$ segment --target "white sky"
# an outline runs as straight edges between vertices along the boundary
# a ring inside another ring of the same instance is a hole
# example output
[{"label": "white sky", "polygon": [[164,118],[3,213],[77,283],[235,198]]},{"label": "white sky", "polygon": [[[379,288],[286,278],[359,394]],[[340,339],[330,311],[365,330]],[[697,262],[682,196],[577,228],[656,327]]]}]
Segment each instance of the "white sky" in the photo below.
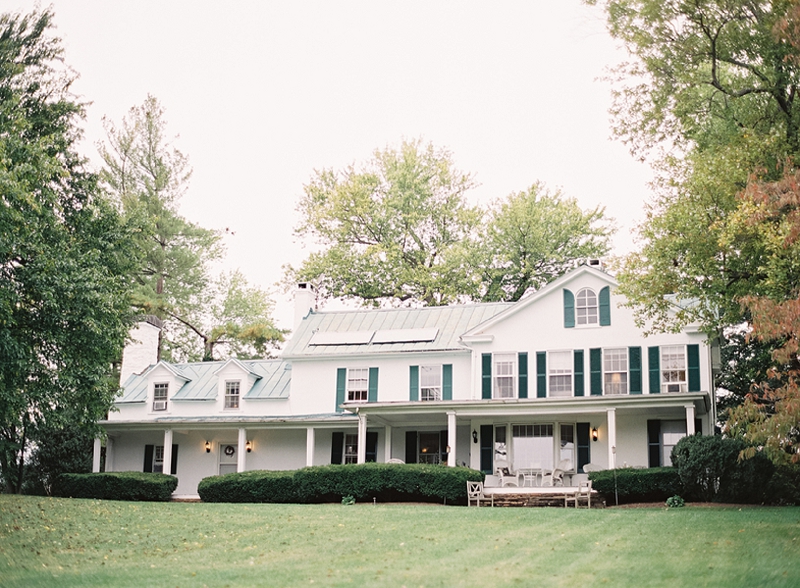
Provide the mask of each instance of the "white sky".
[{"label": "white sky", "polygon": [[[620,228],[614,242],[617,255],[633,249],[632,230],[643,218],[651,171],[609,135],[610,84],[597,79],[625,57],[606,32],[602,12],[577,0],[465,1],[285,1],[53,0],[56,34],[63,39],[67,63],[81,75],[73,90],[88,101],[84,154],[99,166],[96,143],[104,138],[101,122],[103,115],[118,123],[130,107],[141,104],[149,92],[161,101],[175,146],[188,156],[194,172],[180,212],[206,228],[231,229],[236,235],[226,237],[228,267],[241,269],[249,281],[274,292],[278,325],[290,329],[292,320],[291,296],[275,289],[285,263],[299,264],[307,253],[291,232],[298,219],[295,206],[314,170],[366,161],[377,147],[396,146],[404,138],[418,138],[450,150],[459,169],[473,173],[480,185],[471,196],[481,204],[526,188],[538,180],[577,199],[585,209],[602,203]],[[4,0],[1,11],[29,11],[36,3],[26,0]]]}]

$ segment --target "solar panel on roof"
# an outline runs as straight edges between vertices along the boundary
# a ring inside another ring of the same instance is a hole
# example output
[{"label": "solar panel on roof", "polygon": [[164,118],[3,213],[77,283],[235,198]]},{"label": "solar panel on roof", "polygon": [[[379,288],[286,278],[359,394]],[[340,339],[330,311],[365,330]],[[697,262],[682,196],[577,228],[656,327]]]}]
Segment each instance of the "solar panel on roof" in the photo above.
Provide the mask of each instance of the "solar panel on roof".
[{"label": "solar panel on roof", "polygon": [[372,340],[373,345],[374,344],[421,342],[427,342],[434,341],[438,333],[439,328],[432,328],[393,329],[385,330],[378,330]]},{"label": "solar panel on roof", "polygon": [[308,344],[311,346],[330,345],[364,345],[369,343],[372,338],[374,331],[371,330],[367,331],[353,331],[331,332],[317,332],[313,334]]}]

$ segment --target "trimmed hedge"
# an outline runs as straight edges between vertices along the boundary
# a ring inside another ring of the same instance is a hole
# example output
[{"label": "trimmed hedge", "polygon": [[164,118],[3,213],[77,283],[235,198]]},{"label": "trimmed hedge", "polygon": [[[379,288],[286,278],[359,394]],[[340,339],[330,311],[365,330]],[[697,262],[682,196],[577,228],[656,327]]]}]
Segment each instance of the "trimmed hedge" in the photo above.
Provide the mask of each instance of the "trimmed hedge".
[{"label": "trimmed hedge", "polygon": [[661,467],[648,469],[628,468],[616,469],[616,481],[614,470],[604,470],[590,473],[589,477],[592,482],[592,488],[605,496],[607,504],[611,505],[615,504],[617,495],[620,504],[640,502],[665,502],[668,497],[683,494],[683,488],[677,469],[673,467]]},{"label": "trimmed hedge", "polygon": [[344,496],[352,496],[358,501],[402,502],[406,501],[443,502],[451,504],[466,504],[466,481],[483,481],[484,473],[461,467],[452,468],[438,465],[368,463],[370,464],[315,466],[289,472],[253,471],[205,478],[199,484],[198,491],[203,502],[292,502],[307,503],[340,502]]},{"label": "trimmed hedge", "polygon": [[58,476],[53,488],[53,494],[60,497],[89,498],[112,500],[143,501],[169,501],[178,483],[178,479],[170,475],[159,473],[125,472],[110,472],[106,473],[72,474],[62,474]]}]

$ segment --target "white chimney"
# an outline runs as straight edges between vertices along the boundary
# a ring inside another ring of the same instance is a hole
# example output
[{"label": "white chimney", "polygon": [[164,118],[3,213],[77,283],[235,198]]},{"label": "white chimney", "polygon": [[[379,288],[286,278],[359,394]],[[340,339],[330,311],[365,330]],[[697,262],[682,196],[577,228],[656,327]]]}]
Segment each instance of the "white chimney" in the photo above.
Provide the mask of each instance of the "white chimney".
[{"label": "white chimney", "polygon": [[157,317],[147,316],[133,327],[130,332],[131,341],[126,346],[123,352],[122,362],[120,370],[120,385],[124,384],[131,375],[141,373],[149,366],[157,363],[159,334],[161,330],[161,322]]},{"label": "white chimney", "polygon": [[302,321],[309,313],[315,309],[316,305],[316,290],[311,283],[304,282],[298,283],[294,292],[294,318],[293,331],[296,332]]}]

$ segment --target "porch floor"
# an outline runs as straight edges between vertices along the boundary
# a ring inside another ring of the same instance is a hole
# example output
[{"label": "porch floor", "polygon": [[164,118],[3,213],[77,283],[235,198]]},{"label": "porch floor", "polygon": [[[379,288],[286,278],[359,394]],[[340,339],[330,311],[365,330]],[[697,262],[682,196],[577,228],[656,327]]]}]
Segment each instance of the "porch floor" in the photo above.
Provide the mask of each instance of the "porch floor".
[{"label": "porch floor", "polygon": [[[488,497],[494,496],[494,506],[509,507],[541,507],[545,506],[560,507],[565,507],[565,497],[574,495],[578,491],[578,487],[569,486],[559,487],[515,487],[511,486],[501,487],[488,487],[484,486],[484,494]],[[596,491],[591,490],[591,508],[605,508],[605,502]],[[481,506],[491,506],[491,500],[485,502],[481,500]],[[583,502],[581,506],[586,506]]]}]

